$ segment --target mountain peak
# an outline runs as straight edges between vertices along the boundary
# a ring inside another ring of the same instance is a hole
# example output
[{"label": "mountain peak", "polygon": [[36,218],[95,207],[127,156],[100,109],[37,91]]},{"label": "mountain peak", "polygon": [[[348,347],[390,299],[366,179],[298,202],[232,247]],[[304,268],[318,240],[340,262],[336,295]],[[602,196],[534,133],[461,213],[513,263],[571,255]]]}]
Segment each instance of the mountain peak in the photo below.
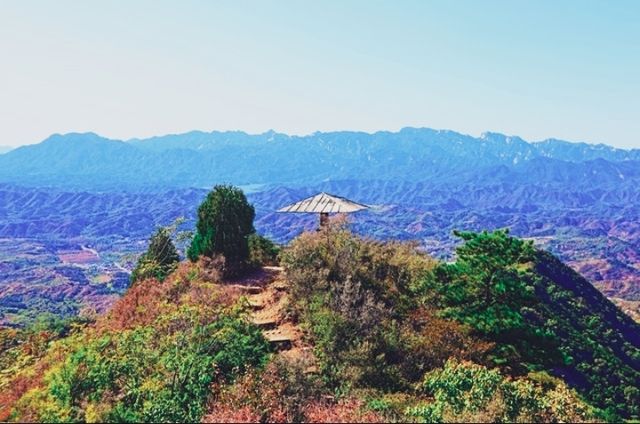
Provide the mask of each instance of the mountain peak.
[{"label": "mountain peak", "polygon": [[505,144],[530,144],[523,139],[517,136],[511,136],[500,133],[494,132],[483,132],[480,137],[481,140],[491,142],[497,142]]},{"label": "mountain peak", "polygon": [[67,143],[89,142],[112,141],[119,141],[117,140],[112,140],[101,136],[93,132],[86,132],[82,133],[78,132],[71,132],[65,134],[55,133],[51,135],[42,142],[43,144],[47,143],[58,143],[62,142]]}]

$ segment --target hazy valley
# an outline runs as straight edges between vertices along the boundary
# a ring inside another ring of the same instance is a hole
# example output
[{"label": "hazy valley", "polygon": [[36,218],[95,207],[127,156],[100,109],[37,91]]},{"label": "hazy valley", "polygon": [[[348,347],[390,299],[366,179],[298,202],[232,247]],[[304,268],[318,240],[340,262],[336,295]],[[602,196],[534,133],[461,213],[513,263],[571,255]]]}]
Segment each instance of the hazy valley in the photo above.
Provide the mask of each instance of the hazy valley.
[{"label": "hazy valley", "polygon": [[53,136],[39,144],[20,148],[0,156],[0,272],[2,322],[16,324],[46,309],[56,314],[71,314],[88,307],[101,311],[127,287],[127,274],[154,228],[185,216],[185,230],[193,227],[196,207],[214,183],[227,182],[241,185],[256,206],[256,230],[283,244],[316,224],[316,217],[275,213],[280,206],[319,191],[335,193],[372,205],[372,209],[352,217],[354,231],[382,239],[416,240],[424,249],[438,258],[450,258],[455,241],[451,231],[510,228],[514,235],[533,238],[537,244],[555,253],[590,280],[608,296],[625,299],[632,308],[640,298],[640,152],[552,140],[536,143],[492,133],[478,139],[449,131],[405,129],[397,133],[317,133],[302,138],[272,132],[259,135],[240,133],[193,133],[124,142],[105,139],[89,133]]}]

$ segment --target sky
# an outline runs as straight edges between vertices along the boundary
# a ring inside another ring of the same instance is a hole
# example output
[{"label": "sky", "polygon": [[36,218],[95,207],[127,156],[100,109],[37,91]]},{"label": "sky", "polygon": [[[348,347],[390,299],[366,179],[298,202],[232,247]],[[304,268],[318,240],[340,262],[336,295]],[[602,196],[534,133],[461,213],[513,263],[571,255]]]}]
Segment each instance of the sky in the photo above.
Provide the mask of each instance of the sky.
[{"label": "sky", "polygon": [[126,139],[199,130],[243,130],[253,134],[271,130],[292,134],[339,130],[397,130],[406,126],[449,129],[476,136],[486,131],[517,135],[531,141],[554,138],[640,149],[640,1],[545,0],[341,1],[136,1],[2,0],[0,6],[0,145],[13,146],[38,142],[53,133],[92,131],[111,138]]}]

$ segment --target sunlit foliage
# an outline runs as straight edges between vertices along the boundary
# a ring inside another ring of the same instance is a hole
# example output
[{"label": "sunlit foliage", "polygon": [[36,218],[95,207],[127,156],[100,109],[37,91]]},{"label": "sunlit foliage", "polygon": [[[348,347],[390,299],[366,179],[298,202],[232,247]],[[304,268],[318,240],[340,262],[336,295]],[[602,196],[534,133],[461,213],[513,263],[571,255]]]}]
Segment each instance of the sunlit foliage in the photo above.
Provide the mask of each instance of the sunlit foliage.
[{"label": "sunlit foliage", "polygon": [[253,222],[255,215],[253,206],[249,204],[243,192],[238,188],[227,185],[216,185],[198,209],[198,218],[196,226],[196,232],[188,252],[188,256],[193,262],[201,255],[210,257],[221,255],[225,257],[228,267],[237,264],[241,264],[247,260],[249,255],[248,237],[254,232]]},{"label": "sunlit foliage", "polygon": [[43,360],[49,367],[16,402],[11,417],[17,420],[58,421],[165,422],[198,421],[204,412],[212,384],[232,381],[248,367],[260,369],[268,359],[269,348],[259,329],[249,323],[243,306],[237,303],[228,291],[205,279],[210,273],[199,264],[181,267],[162,284],[150,279],[144,280],[130,289],[109,314],[103,317],[92,327],[54,343]]},{"label": "sunlit foliage", "polygon": [[[352,235],[344,222],[334,222],[320,231],[301,235],[278,255],[286,271],[288,299],[281,316],[304,331],[304,343],[312,347],[316,357],[273,355],[260,329],[250,322],[247,302],[233,285],[225,285],[226,258],[222,254],[202,255],[195,261],[172,265],[162,284],[152,274],[138,280],[108,313],[93,320],[69,322],[43,320],[26,330],[2,329],[0,337],[0,420],[27,421],[59,421],[178,422],[187,421],[340,422],[555,422],[618,421],[640,414],[640,328],[576,273],[549,254],[537,250],[529,243],[509,236],[508,232],[457,233],[463,240],[454,262],[438,263],[410,244],[377,242]],[[253,266],[276,263],[277,247],[253,234],[246,245]],[[150,251],[159,252],[152,240]]]},{"label": "sunlit foliage", "polygon": [[420,389],[433,398],[432,402],[411,408],[406,412],[424,422],[589,422],[601,419],[596,410],[585,403],[561,381],[547,378],[547,387],[524,378],[513,380],[503,376],[499,371],[468,362],[461,362],[451,359],[445,364],[444,368],[427,373]]},{"label": "sunlit foliage", "polygon": [[136,266],[131,275],[131,281],[134,282],[141,279],[152,278],[162,281],[176,268],[180,258],[171,238],[170,229],[162,227],[158,229],[149,242],[149,246],[147,252],[140,257]]}]

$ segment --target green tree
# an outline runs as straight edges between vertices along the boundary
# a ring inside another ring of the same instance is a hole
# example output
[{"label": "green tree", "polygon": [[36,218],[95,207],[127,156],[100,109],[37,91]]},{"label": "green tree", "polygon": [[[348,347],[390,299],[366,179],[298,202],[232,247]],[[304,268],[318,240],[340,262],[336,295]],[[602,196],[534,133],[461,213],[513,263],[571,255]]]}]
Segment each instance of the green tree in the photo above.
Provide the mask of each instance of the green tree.
[{"label": "green tree", "polygon": [[530,242],[510,237],[507,230],[499,230],[494,232],[473,233],[469,232],[454,232],[466,242],[456,249],[457,259],[455,263],[438,265],[434,272],[446,309],[447,314],[485,334],[497,334],[522,327],[523,319],[521,308],[526,305],[531,305],[534,300],[534,289],[523,276],[529,272],[535,250]]},{"label": "green tree", "polygon": [[219,254],[224,256],[228,264],[235,265],[244,263],[249,255],[248,238],[254,231],[253,222],[255,215],[254,207],[249,204],[243,192],[238,188],[228,185],[216,185],[198,209],[198,220],[196,226],[196,233],[187,254],[190,260],[195,261],[201,255],[212,257]]},{"label": "green tree", "polygon": [[278,264],[278,255],[280,252],[280,248],[267,238],[254,233],[248,237],[249,255],[249,261],[252,265],[257,267],[265,265],[269,265],[273,266]]},{"label": "green tree", "polygon": [[141,279],[148,278],[156,278],[161,281],[175,269],[180,258],[171,237],[171,229],[166,227],[160,227],[151,238],[147,252],[141,256],[131,276],[131,281],[134,282]]},{"label": "green tree", "polygon": [[431,285],[439,296],[438,301],[443,317],[452,318],[473,328],[476,332],[497,344],[493,359],[496,364],[509,364],[521,373],[534,364],[549,363],[560,360],[555,334],[544,326],[544,321],[539,312],[540,300],[536,295],[534,264],[536,250],[531,242],[510,237],[507,229],[490,232],[473,233],[469,232],[454,233],[466,242],[456,249],[457,259],[455,263],[443,263],[437,266],[432,274]]}]

